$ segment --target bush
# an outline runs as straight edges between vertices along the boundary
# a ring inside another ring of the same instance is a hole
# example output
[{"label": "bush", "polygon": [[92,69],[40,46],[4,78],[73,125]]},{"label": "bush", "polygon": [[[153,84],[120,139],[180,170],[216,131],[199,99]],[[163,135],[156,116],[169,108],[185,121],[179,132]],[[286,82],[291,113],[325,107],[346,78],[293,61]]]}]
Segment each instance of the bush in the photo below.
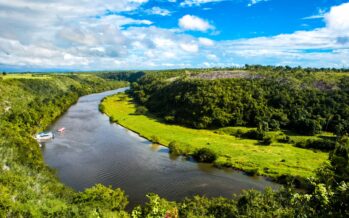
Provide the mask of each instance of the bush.
[{"label": "bush", "polygon": [[277,141],[281,143],[290,143],[291,142],[291,138],[288,136],[283,136],[277,139]]},{"label": "bush", "polygon": [[113,116],[109,117],[110,124],[111,123],[116,123],[119,121],[114,117]]},{"label": "bush", "polygon": [[105,112],[105,106],[102,104],[100,104],[99,107],[99,111],[103,113]]},{"label": "bush", "polygon": [[335,142],[330,140],[315,140],[307,139],[309,140],[299,142],[294,145],[297,147],[311,149],[316,149],[324,151],[330,151],[334,149],[335,149]]},{"label": "bush", "polygon": [[264,136],[262,140],[261,139],[260,144],[265,145],[270,145],[272,142],[272,138],[269,136]]},{"label": "bush", "polygon": [[247,132],[242,134],[241,135],[242,138],[252,139],[259,140],[263,140],[263,139],[265,136],[265,132],[261,130],[251,130]]},{"label": "bush", "polygon": [[183,153],[179,147],[178,143],[175,141],[171,141],[168,147],[169,147],[170,153],[176,155],[181,155]]},{"label": "bush", "polygon": [[298,132],[299,133],[307,135],[313,135],[317,134],[321,132],[322,128],[321,123],[320,125],[319,121],[311,119],[302,119],[295,122],[294,130]]},{"label": "bush", "polygon": [[73,199],[74,203],[101,210],[103,210],[120,211],[124,209],[128,203],[128,201],[127,197],[124,192],[120,189],[118,188],[113,190],[111,187],[107,187],[103,185],[99,184],[87,189],[83,192],[76,194],[75,198]]},{"label": "bush", "polygon": [[252,176],[256,176],[258,173],[258,169],[254,168],[255,169],[245,169],[244,171],[247,175]]},{"label": "bush", "polygon": [[142,106],[138,106],[136,109],[135,113],[138,115],[143,115],[147,113],[148,111],[148,109],[146,107]]},{"label": "bush", "polygon": [[160,144],[160,139],[156,136],[154,135],[150,137],[150,141],[156,144]]},{"label": "bush", "polygon": [[170,123],[174,123],[175,119],[175,118],[176,117],[172,116],[168,115],[170,116],[165,116],[164,118],[166,122]]},{"label": "bush", "polygon": [[211,149],[205,148],[201,148],[194,153],[193,157],[199,162],[211,163],[215,161],[217,158],[217,154],[213,151]]}]

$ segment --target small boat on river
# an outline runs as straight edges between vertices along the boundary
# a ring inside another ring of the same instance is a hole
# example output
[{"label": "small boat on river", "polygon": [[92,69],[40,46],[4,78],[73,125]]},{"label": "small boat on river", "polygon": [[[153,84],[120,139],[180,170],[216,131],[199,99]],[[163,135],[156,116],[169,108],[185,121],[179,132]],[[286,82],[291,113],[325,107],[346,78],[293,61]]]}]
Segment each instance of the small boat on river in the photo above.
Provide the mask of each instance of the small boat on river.
[{"label": "small boat on river", "polygon": [[54,138],[54,134],[51,132],[40,132],[42,133],[38,133],[35,138],[37,141],[43,141],[50,140]]}]

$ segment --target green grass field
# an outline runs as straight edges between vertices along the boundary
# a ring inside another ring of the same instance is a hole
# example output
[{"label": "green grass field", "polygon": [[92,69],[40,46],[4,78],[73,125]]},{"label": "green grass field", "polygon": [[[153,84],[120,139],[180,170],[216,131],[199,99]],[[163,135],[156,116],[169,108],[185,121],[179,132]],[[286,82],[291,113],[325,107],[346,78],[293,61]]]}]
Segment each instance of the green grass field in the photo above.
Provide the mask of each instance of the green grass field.
[{"label": "green grass field", "polygon": [[[304,178],[309,177],[314,175],[314,171],[328,158],[328,153],[306,149],[297,148],[289,144],[274,142],[268,146],[259,145],[257,140],[242,139],[226,134],[219,130],[201,130],[193,129],[176,125],[169,125],[149,116],[139,115],[135,114],[136,107],[131,98],[124,94],[107,97],[102,103],[101,108],[112,120],[150,140],[156,137],[161,144],[168,146],[170,142],[175,141],[186,154],[190,155],[197,149],[204,147],[210,148],[220,156],[215,162],[216,165],[232,167],[248,172],[255,171],[260,175],[264,175],[272,178],[276,178],[281,175],[298,176]],[[270,132],[269,135],[276,135],[276,132]]]},{"label": "green grass field", "polygon": [[39,75],[27,74],[9,74],[5,75],[1,75],[1,76],[4,80],[11,79],[50,79],[51,77],[47,75],[43,75],[37,74]]}]

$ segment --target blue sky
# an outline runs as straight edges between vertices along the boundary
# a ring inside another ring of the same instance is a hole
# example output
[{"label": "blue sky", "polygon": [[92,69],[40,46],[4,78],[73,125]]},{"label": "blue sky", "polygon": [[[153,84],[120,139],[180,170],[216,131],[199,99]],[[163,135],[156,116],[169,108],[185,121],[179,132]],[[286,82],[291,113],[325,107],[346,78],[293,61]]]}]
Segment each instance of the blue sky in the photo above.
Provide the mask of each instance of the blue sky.
[{"label": "blue sky", "polygon": [[124,13],[136,19],[150,19],[157,26],[163,28],[176,28],[179,19],[186,14],[191,14],[206,19],[216,26],[220,34],[215,35],[195,32],[191,33],[200,36],[205,35],[217,40],[225,40],[263,36],[271,36],[284,33],[291,33],[298,30],[309,30],[324,26],[324,21],[321,19],[302,19],[314,15],[319,15],[319,11],[328,12],[331,6],[340,4],[346,2],[341,0],[328,1],[324,0],[308,0],[304,1],[284,0],[276,0],[262,1],[253,5],[247,6],[252,2],[247,0],[229,0],[227,1],[208,3],[190,7],[188,6],[180,6],[180,1],[173,3],[166,1],[151,1],[142,6],[143,10],[148,10],[154,7],[159,7],[170,11],[172,16],[165,16],[151,15],[144,13]]},{"label": "blue sky", "polygon": [[92,0],[88,1],[84,0],[38,0],[34,1],[24,0],[0,0],[0,28],[5,31],[0,31],[0,70],[30,71],[67,70],[107,70],[130,69],[156,69],[198,67],[218,67],[241,66],[245,64],[280,65],[320,67],[349,67],[349,2],[340,0],[307,0],[303,1],[279,0]]}]

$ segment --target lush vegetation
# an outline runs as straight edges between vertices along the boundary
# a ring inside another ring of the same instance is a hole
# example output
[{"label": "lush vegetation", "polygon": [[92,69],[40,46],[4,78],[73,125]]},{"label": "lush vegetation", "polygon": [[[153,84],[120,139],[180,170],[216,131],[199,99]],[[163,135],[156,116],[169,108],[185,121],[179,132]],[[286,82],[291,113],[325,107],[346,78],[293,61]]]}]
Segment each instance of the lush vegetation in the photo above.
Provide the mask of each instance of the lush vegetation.
[{"label": "lush vegetation", "polygon": [[[117,95],[105,98],[100,107],[106,114],[110,116],[112,121],[116,122],[136,132],[150,140],[170,147],[171,151],[177,154],[191,155],[204,162],[207,162],[206,158],[199,158],[204,153],[210,152],[201,152],[200,149],[205,148],[213,153],[208,159],[217,166],[233,167],[248,172],[254,172],[257,174],[269,176],[275,179],[282,178],[289,176],[304,178],[314,175],[315,170],[328,158],[328,153],[299,148],[287,143],[281,143],[276,140],[282,139],[286,136],[281,132],[271,132],[265,133],[266,136],[253,135],[260,138],[253,138],[251,132],[258,132],[255,128],[231,127],[212,130],[194,129],[163,122],[156,117],[149,115],[138,115],[136,106],[132,101],[132,99],[125,94],[119,94]],[[267,135],[272,139],[272,143],[267,146],[261,143],[259,139],[264,139]],[[289,136],[291,140],[297,140],[297,142],[302,142],[302,136]],[[320,140],[321,135],[313,138]]]},{"label": "lush vegetation", "polygon": [[[211,130],[199,130],[161,123],[164,119],[168,122],[181,122],[179,120],[159,114],[163,119],[150,115],[148,109],[153,113],[144,100],[144,105],[137,108],[126,95],[106,99],[100,109],[107,111],[111,107],[118,111],[112,111],[111,121],[130,123],[134,118],[156,125],[164,125],[163,129],[158,126],[159,130],[147,136],[154,141],[169,145],[172,152],[180,154],[187,151],[201,161],[214,161],[218,166],[223,156],[214,147],[221,145],[220,149],[231,149],[233,143],[236,148],[246,148],[245,153],[270,153],[264,161],[269,164],[268,160],[276,157],[280,166],[284,165],[288,159],[279,160],[279,154],[291,159],[300,156],[298,167],[302,168],[314,164],[318,166],[328,157],[329,159],[314,173],[310,173],[309,188],[306,193],[298,193],[288,186],[277,192],[268,189],[264,192],[250,190],[231,198],[209,198],[197,196],[178,202],[171,202],[154,194],[149,194],[147,203],[126,212],[127,196],[122,190],[104,186],[99,184],[78,193],[66,187],[57,180],[53,171],[45,165],[36,141],[32,139],[32,134],[43,129],[61,114],[82,95],[124,86],[125,82],[116,82],[112,72],[107,75],[81,74],[51,75],[31,75],[25,74],[17,75],[3,74],[0,79],[0,217],[349,217],[349,143],[344,130],[334,139],[333,134],[328,133],[312,136],[301,136],[290,132],[272,131],[267,119],[253,127],[227,127]],[[166,85],[186,80],[192,76],[188,72],[175,70],[159,74],[158,83],[154,83],[154,88],[158,84]],[[174,128],[172,134],[178,134],[177,138],[185,138],[191,134],[197,134],[198,140],[193,149],[187,144],[167,139],[165,127]],[[135,96],[151,99],[151,96],[134,83]],[[337,72],[333,79],[336,83],[345,77]],[[151,78],[156,73],[148,71],[142,80]],[[329,155],[317,150],[330,150]],[[138,77],[127,76],[129,82]],[[258,159],[251,159],[251,163],[258,163]],[[279,68],[286,71],[298,69]],[[250,66],[248,70],[260,70]],[[213,127],[217,124],[213,121],[209,126]],[[202,80],[198,74],[193,76],[199,76],[195,80]],[[307,148],[318,149],[313,151],[302,147]],[[330,123],[338,118],[331,118]],[[317,78],[325,75],[317,74]],[[292,128],[285,124],[285,128]],[[312,69],[305,70],[311,73]],[[115,115],[122,114],[121,118]],[[224,141],[231,140],[230,144]]]},{"label": "lush vegetation", "polygon": [[53,171],[46,166],[43,160],[40,148],[32,136],[36,132],[44,129],[61,114],[82,95],[126,86],[126,83],[106,80],[94,75],[83,74],[55,75],[8,74],[0,77],[0,197],[0,217],[69,217],[73,216],[86,217],[101,214],[122,214],[127,201],[123,191],[106,187],[96,186],[81,193],[76,193],[66,187],[57,180]]},{"label": "lush vegetation", "polygon": [[292,130],[305,135],[313,135],[325,130],[339,135],[343,135],[349,132],[349,78],[347,73],[329,72],[317,72],[307,71],[300,68],[291,69],[264,67],[266,68],[248,68],[243,70],[206,72],[202,73],[185,71],[180,72],[164,73],[160,76],[155,73],[149,73],[132,86],[132,93],[137,102],[147,107],[149,111],[158,116],[164,118],[167,122],[181,124],[199,129],[232,126],[239,126],[260,127],[263,131],[285,129]]}]

